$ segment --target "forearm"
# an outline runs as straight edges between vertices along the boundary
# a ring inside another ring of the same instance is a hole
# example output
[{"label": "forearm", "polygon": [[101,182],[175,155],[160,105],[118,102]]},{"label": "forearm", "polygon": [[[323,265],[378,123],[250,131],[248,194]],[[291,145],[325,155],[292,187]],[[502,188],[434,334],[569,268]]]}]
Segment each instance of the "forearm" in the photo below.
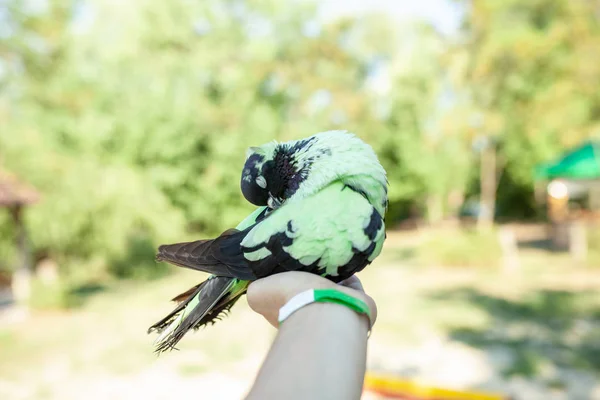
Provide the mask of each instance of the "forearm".
[{"label": "forearm", "polygon": [[369,323],[367,318],[344,306],[330,303],[313,303],[298,310],[283,323],[253,386],[246,400],[295,399],[331,400],[342,399],[360,399],[365,371],[368,327]]}]

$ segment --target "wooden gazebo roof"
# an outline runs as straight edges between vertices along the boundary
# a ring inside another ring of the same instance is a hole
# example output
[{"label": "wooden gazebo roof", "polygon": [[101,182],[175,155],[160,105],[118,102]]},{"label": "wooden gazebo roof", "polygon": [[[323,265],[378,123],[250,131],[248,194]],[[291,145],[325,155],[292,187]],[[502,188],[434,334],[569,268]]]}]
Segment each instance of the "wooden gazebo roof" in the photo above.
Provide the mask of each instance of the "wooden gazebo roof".
[{"label": "wooden gazebo roof", "polygon": [[14,175],[4,170],[0,169],[0,207],[10,207],[31,204],[37,202],[40,196],[38,192],[31,186],[21,181]]}]

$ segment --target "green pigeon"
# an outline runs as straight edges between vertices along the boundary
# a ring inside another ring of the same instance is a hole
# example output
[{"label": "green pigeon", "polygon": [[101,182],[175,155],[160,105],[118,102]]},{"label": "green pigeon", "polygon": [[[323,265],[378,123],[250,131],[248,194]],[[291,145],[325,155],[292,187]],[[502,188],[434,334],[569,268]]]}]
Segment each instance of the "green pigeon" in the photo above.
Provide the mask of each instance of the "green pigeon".
[{"label": "green pigeon", "polygon": [[259,207],[234,229],[229,229],[216,238],[160,246],[156,258],[160,261],[212,274],[207,280],[172,299],[179,303],[171,313],[149,328],[149,332],[156,331],[161,333],[155,342],[157,352],[173,349],[188,331],[214,322],[230,309],[245,292],[250,282],[270,275],[287,271],[304,271],[317,274],[336,282],[347,279],[367,266],[380,254],[386,236],[384,218],[388,203],[386,174],[372,148],[356,136],[346,131],[328,131],[300,140],[279,143],[273,142],[249,149],[241,177],[241,189],[245,199]]}]

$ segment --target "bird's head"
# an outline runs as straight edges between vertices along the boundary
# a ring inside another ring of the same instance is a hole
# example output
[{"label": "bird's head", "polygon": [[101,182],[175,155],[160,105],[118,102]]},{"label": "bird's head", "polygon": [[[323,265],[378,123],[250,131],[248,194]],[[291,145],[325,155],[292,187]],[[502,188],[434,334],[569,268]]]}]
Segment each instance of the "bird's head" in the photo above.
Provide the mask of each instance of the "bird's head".
[{"label": "bird's head", "polygon": [[243,169],[241,179],[241,190],[245,198],[251,203],[258,206],[264,206],[268,205],[270,197],[269,190],[272,185],[268,185],[272,179],[273,172],[272,163],[274,157],[277,144],[275,141],[261,146],[249,148],[246,155],[247,157]]},{"label": "bird's head", "polygon": [[365,176],[377,182],[379,202],[387,201],[387,184],[385,173],[371,147],[355,136],[345,131],[330,131],[317,134],[304,139],[281,143],[273,142],[249,149],[242,174],[241,189],[245,199],[258,206],[268,206],[275,209],[287,200],[307,197],[336,180],[351,180],[353,186],[361,185],[361,177]]},{"label": "bird's head", "polygon": [[313,142],[317,142],[314,136],[306,139],[283,143],[272,142],[256,147],[249,148],[247,152],[247,158],[242,172],[241,183],[241,189],[244,196],[251,203],[261,206],[267,205],[274,209],[278,207],[298,190],[302,182],[308,174],[310,161],[314,159],[299,156],[309,153]]}]

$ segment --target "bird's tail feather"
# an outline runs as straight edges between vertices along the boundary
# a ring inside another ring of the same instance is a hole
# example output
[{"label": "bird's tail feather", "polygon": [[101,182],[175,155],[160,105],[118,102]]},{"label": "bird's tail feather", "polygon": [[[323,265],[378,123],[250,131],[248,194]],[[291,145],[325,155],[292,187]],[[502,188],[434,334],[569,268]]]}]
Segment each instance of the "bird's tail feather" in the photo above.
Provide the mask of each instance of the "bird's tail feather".
[{"label": "bird's tail feather", "polygon": [[181,301],[175,309],[165,317],[150,327],[148,333],[155,331],[161,333],[155,342],[155,351],[159,353],[168,350],[172,350],[185,334],[191,329],[197,329],[209,323],[213,324],[225,314],[246,291],[249,282],[233,278],[211,276],[209,279],[181,294],[175,297],[173,301]]}]

